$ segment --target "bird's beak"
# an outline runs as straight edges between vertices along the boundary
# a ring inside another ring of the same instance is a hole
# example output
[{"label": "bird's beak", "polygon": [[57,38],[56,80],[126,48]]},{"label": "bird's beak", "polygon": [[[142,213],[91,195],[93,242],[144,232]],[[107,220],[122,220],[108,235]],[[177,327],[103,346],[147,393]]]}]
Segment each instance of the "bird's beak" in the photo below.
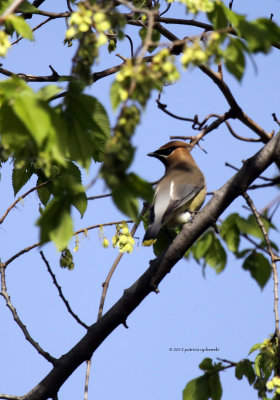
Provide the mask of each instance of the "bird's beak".
[{"label": "bird's beak", "polygon": [[147,156],[154,157],[158,156],[157,155],[155,152],[151,152],[147,154]]}]

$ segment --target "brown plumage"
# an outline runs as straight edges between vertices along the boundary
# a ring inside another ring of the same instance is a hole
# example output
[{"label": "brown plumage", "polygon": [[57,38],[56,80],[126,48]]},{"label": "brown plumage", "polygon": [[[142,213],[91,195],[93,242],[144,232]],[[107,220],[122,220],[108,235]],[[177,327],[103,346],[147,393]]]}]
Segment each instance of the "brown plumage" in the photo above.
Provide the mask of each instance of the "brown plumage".
[{"label": "brown plumage", "polygon": [[173,227],[184,224],[190,220],[191,214],[199,209],[203,204],[206,194],[206,185],[204,176],[190,154],[191,146],[185,142],[179,141],[171,141],[164,145],[154,152],[148,154],[148,156],[154,157],[160,160],[164,164],[166,169],[165,174],[158,183],[155,189],[154,201],[150,211],[150,223],[143,239],[143,245],[148,246],[155,242],[161,227],[166,226]]}]

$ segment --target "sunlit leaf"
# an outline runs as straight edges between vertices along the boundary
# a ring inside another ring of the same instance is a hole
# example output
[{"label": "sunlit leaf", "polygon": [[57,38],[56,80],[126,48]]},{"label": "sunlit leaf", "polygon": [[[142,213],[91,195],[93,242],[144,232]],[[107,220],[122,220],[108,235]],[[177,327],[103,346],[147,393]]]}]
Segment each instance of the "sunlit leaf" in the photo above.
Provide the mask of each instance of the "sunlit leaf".
[{"label": "sunlit leaf", "polygon": [[9,15],[6,19],[6,21],[10,22],[18,34],[27,39],[32,40],[33,40],[33,35],[32,31],[30,27],[22,17],[14,15]]}]

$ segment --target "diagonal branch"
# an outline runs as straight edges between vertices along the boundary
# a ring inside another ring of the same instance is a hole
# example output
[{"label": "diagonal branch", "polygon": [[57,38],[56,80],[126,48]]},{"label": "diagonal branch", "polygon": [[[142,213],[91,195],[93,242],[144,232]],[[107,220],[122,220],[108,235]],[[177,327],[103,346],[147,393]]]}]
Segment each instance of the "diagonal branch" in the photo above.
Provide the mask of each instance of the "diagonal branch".
[{"label": "diagonal branch", "polygon": [[87,325],[82,321],[80,319],[73,311],[70,306],[68,301],[63,294],[61,287],[58,283],[56,279],[56,277],[51,268],[48,261],[47,260],[43,252],[44,251],[40,251],[40,254],[47,268],[47,270],[51,276],[53,280],[53,282],[59,293],[59,295],[71,316],[82,326],[86,329],[88,329],[88,325]]},{"label": "diagonal branch", "polygon": [[275,332],[277,337],[279,338],[279,311],[278,303],[279,299],[278,290],[278,278],[277,267],[276,262],[280,260],[279,256],[276,256],[273,250],[265,227],[261,219],[261,217],[254,204],[252,200],[245,191],[243,196],[254,215],[257,223],[262,233],[264,240],[266,244],[268,254],[270,255],[273,274],[274,286],[274,303],[275,325]]},{"label": "diagonal branch", "polygon": [[0,295],[5,299],[7,307],[8,307],[11,312],[16,323],[19,327],[23,333],[27,341],[37,350],[39,354],[45,358],[48,361],[54,365],[55,365],[57,360],[53,357],[47,352],[43,350],[41,346],[32,338],[27,329],[19,317],[17,312],[11,301],[10,297],[7,291],[5,268],[3,264],[0,265],[1,273],[1,290]]},{"label": "diagonal branch", "polygon": [[151,261],[149,267],[137,281],[129,288],[125,290],[123,296],[95,323],[91,325],[85,336],[67,353],[62,356],[52,370],[30,392],[23,396],[21,400],[46,400],[56,394],[68,377],[85,361],[91,358],[93,353],[115,328],[119,326],[138,306],[151,292],[155,292],[158,285],[184,255],[187,250],[204,231],[214,224],[217,219],[234,200],[245,191],[250,184],[268,167],[280,157],[280,133],[273,138],[256,154],[244,162],[242,167],[225,185],[215,192],[214,196],[196,216],[191,224],[185,224],[182,230],[163,254],[156,259]]}]

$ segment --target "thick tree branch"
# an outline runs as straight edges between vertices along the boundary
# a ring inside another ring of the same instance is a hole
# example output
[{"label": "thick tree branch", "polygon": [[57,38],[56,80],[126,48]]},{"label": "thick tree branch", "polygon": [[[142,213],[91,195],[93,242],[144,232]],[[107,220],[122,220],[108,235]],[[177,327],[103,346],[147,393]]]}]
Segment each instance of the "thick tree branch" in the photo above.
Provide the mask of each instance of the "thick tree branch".
[{"label": "thick tree branch", "polygon": [[97,322],[91,325],[86,335],[67,353],[60,358],[55,366],[45,378],[27,394],[22,396],[22,400],[44,400],[54,396],[62,385],[81,363],[91,358],[93,353],[111,332],[125,320],[143,300],[147,295],[156,290],[158,285],[184,255],[186,251],[204,231],[215,223],[218,218],[235,199],[244,192],[251,183],[271,164],[280,157],[280,133],[273,137],[257,154],[244,162],[242,167],[223,187],[216,191],[213,197],[208,203],[196,216],[192,224],[186,224],[180,233],[161,256],[150,262],[150,266],[143,274],[130,288],[125,290],[123,295],[111,309]]}]

